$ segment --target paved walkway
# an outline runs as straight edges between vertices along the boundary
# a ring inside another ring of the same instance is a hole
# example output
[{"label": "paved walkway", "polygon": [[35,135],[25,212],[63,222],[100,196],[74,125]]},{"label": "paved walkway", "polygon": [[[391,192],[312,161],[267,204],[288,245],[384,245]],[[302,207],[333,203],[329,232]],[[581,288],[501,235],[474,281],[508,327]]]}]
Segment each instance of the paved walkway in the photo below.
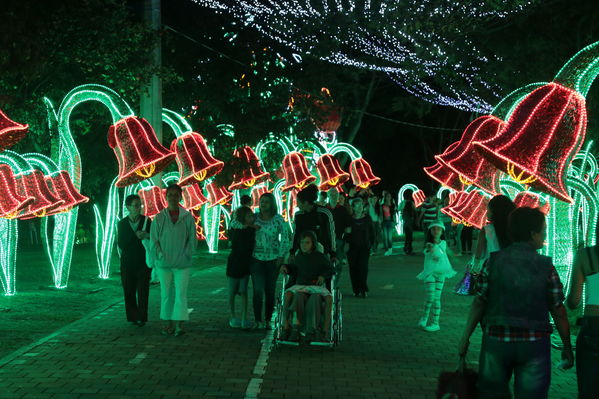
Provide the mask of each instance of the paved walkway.
[{"label": "paved walkway", "polygon": [[[445,286],[440,332],[428,333],[417,328],[423,295],[421,283],[414,278],[422,266],[422,256],[394,256],[388,257],[377,256],[371,259],[370,278],[371,296],[363,300],[350,295],[348,272],[343,272],[341,287],[346,294],[343,305],[344,341],[335,349],[308,347],[270,347],[267,331],[243,331],[230,329],[227,324],[226,282],[222,265],[194,273],[190,286],[190,307],[194,308],[186,335],[179,337],[164,337],[159,334],[160,323],[154,320],[141,329],[124,322],[123,302],[119,302],[97,314],[85,318],[62,329],[39,344],[14,353],[0,367],[0,398],[61,398],[146,398],[150,399],[209,398],[433,398],[439,371],[455,369],[456,349],[471,299],[450,294],[455,278]],[[574,398],[576,390],[575,371],[556,371],[553,376],[550,398]],[[477,332],[471,342],[470,364],[476,368],[481,335]],[[155,288],[151,291],[151,317],[157,319],[159,290]],[[560,352],[554,351],[553,355],[556,363]]]}]

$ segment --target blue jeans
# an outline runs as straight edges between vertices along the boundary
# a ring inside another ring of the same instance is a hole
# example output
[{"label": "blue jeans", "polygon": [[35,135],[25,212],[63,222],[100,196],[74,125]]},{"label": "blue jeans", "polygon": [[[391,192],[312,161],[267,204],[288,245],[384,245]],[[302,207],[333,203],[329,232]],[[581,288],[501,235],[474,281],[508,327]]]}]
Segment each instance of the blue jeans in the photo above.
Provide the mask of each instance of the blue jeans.
[{"label": "blue jeans", "polygon": [[515,378],[514,385],[514,395],[516,399],[526,399],[530,398],[539,399],[547,398],[550,384],[551,372],[550,341],[549,336],[537,341],[527,342],[503,342],[484,335],[481,348],[479,364],[479,379],[478,383],[479,393],[479,399],[497,399],[512,398],[509,389],[509,382],[513,373]]},{"label": "blue jeans", "polygon": [[579,395],[578,399],[595,399],[599,397],[599,317],[584,317],[582,320],[582,327],[577,338],[576,345],[576,369]]},{"label": "blue jeans", "polygon": [[[270,322],[274,310],[276,283],[279,272],[277,265],[277,260],[265,261],[261,261],[253,258],[250,269],[251,273],[253,289],[253,305],[255,321],[259,322],[263,321]],[[262,318],[262,309],[263,299],[265,303],[265,319]]]},{"label": "blue jeans", "polygon": [[392,249],[393,243],[392,245],[393,231],[395,227],[395,224],[393,220],[384,220],[383,223],[383,236],[384,246],[386,250]]}]

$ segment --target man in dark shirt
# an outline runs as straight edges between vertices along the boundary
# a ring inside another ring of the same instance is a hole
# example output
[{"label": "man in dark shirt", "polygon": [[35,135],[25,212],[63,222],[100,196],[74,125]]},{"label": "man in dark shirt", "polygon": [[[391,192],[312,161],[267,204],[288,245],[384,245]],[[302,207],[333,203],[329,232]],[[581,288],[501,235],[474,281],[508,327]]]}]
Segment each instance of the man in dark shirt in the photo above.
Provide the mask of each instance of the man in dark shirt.
[{"label": "man in dark shirt", "polygon": [[330,256],[332,260],[336,258],[336,244],[335,227],[332,214],[328,209],[315,204],[317,198],[318,188],[314,185],[310,185],[297,194],[297,203],[299,210],[294,217],[294,231],[292,247],[290,253],[292,258],[300,248],[300,236],[304,231],[311,230],[315,232],[318,241],[323,247],[323,253]]},{"label": "man in dark shirt", "polygon": [[340,201],[341,196],[336,188],[331,188],[328,192],[329,208],[332,214],[335,229],[336,253],[336,257],[340,265],[341,264],[347,263],[345,251],[345,243],[342,238],[346,228],[350,226],[351,222],[351,216],[346,206],[343,205]]}]

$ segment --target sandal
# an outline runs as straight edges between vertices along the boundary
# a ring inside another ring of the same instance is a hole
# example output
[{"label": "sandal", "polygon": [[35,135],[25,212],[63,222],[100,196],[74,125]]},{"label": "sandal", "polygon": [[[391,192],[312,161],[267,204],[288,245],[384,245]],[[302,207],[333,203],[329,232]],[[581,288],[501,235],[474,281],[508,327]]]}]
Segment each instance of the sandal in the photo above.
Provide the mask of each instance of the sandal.
[{"label": "sandal", "polygon": [[167,326],[169,327],[163,327],[162,331],[161,329],[161,334],[165,336],[167,336],[173,334],[174,330],[173,327]]}]

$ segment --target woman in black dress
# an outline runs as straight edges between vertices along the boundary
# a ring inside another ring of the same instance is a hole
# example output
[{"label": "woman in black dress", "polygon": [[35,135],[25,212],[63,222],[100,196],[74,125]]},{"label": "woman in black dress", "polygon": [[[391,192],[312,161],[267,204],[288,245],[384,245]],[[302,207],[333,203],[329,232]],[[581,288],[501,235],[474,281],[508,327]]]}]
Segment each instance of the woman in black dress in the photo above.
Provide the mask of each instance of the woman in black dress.
[{"label": "woman in black dress", "polygon": [[360,198],[355,198],[351,200],[352,214],[351,226],[346,229],[346,233],[344,239],[348,242],[349,246],[347,257],[354,296],[365,298],[367,296],[368,288],[367,282],[370,251],[373,245],[374,235],[374,228],[373,223],[369,215],[365,214],[364,209],[364,201]]}]

